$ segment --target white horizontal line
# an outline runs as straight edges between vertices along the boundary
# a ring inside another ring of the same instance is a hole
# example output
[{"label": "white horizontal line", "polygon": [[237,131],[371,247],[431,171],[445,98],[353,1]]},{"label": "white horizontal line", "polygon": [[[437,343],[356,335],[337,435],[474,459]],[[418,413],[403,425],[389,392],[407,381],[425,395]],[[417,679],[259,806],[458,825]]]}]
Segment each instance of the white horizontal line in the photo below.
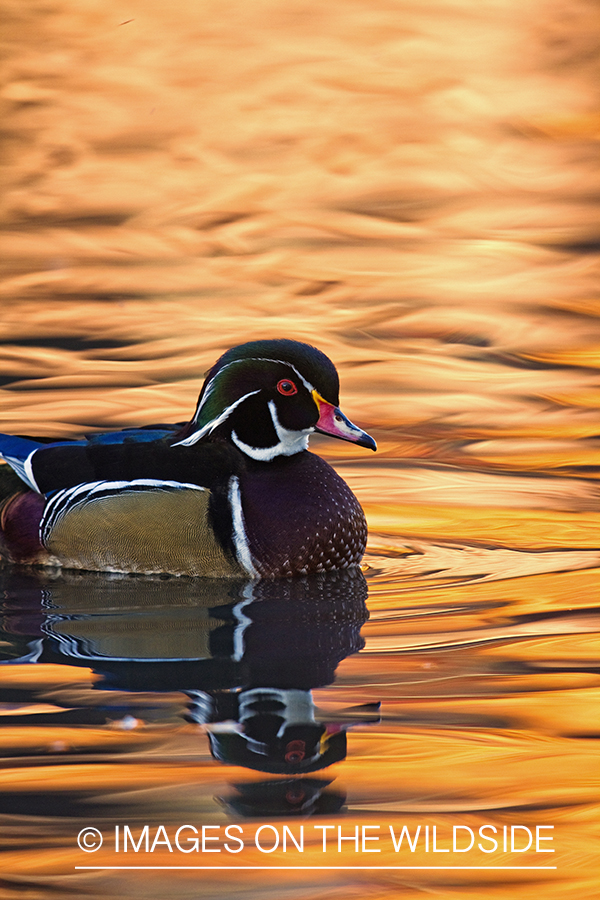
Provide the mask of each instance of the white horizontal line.
[{"label": "white horizontal line", "polygon": [[276,866],[234,866],[230,867],[220,866],[75,866],[75,869],[116,870],[204,870],[225,871],[248,870],[292,870],[296,871],[309,870],[368,870],[372,871],[387,870],[443,870],[450,871],[457,870],[556,870],[558,866],[433,866],[429,867],[421,866]]}]

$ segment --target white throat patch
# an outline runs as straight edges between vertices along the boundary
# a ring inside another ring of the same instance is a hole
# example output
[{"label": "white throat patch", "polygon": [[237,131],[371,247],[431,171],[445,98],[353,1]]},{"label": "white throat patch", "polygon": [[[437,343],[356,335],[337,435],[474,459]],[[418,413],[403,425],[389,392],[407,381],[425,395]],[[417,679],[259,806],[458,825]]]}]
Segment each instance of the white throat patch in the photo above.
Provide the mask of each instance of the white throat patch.
[{"label": "white throat patch", "polygon": [[279,440],[275,446],[255,448],[242,441],[233,430],[231,434],[231,438],[235,445],[245,454],[258,461],[270,461],[278,456],[291,456],[308,448],[309,435],[315,431],[313,427],[301,431],[287,430],[279,421],[275,403],[271,400],[268,404],[273,424]]}]

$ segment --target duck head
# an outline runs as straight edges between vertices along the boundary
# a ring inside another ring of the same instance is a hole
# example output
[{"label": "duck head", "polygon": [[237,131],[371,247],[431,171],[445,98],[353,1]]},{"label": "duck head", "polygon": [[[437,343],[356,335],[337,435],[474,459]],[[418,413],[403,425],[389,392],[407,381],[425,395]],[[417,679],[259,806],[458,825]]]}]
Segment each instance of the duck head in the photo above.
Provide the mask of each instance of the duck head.
[{"label": "duck head", "polygon": [[339,407],[339,377],[334,365],[326,355],[310,345],[285,339],[248,342],[228,350],[215,364],[209,372],[201,392],[195,414],[177,445],[189,446],[200,441],[229,440],[250,458],[260,461],[269,461],[280,456],[291,456],[307,448],[310,433],[318,432],[376,450],[375,440],[345,417]]}]

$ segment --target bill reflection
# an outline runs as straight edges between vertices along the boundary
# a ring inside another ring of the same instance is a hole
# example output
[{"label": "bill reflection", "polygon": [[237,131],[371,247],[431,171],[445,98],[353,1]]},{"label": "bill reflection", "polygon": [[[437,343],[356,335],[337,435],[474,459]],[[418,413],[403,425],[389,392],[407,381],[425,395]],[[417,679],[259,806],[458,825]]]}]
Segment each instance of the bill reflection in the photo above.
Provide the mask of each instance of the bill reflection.
[{"label": "bill reflection", "polygon": [[[364,646],[360,631],[367,618],[365,577],[358,569],[276,581],[243,581],[100,575],[95,573],[4,570],[0,575],[3,598],[3,654],[5,663],[56,663],[91,668],[98,677],[93,686],[107,697],[115,691],[115,706],[105,699],[99,709],[91,692],[88,705],[64,713],[72,724],[117,720],[125,729],[128,722],[160,720],[165,714],[163,702],[152,709],[147,694],[183,693],[189,700],[183,718],[200,725],[208,735],[211,753],[217,761],[280,776],[275,780],[232,785],[233,793],[217,800],[236,815],[328,814],[342,807],[345,796],[329,787],[330,780],[303,777],[345,759],[347,727],[379,720],[375,706],[350,708],[329,716],[322,715],[313,702],[312,690],[332,683],[338,663]],[[60,712],[48,715],[48,724],[55,723]]]}]

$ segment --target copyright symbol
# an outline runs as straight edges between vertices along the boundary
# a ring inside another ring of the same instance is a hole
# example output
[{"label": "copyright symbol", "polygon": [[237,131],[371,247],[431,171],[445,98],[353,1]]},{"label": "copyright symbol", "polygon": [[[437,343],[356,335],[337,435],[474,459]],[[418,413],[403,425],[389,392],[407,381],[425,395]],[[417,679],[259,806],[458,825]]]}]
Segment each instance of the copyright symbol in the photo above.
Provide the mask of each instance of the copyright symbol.
[{"label": "copyright symbol", "polygon": [[103,841],[103,837],[100,831],[93,827],[86,827],[80,831],[77,838],[77,842],[81,850],[88,852],[96,852],[102,845]]}]

